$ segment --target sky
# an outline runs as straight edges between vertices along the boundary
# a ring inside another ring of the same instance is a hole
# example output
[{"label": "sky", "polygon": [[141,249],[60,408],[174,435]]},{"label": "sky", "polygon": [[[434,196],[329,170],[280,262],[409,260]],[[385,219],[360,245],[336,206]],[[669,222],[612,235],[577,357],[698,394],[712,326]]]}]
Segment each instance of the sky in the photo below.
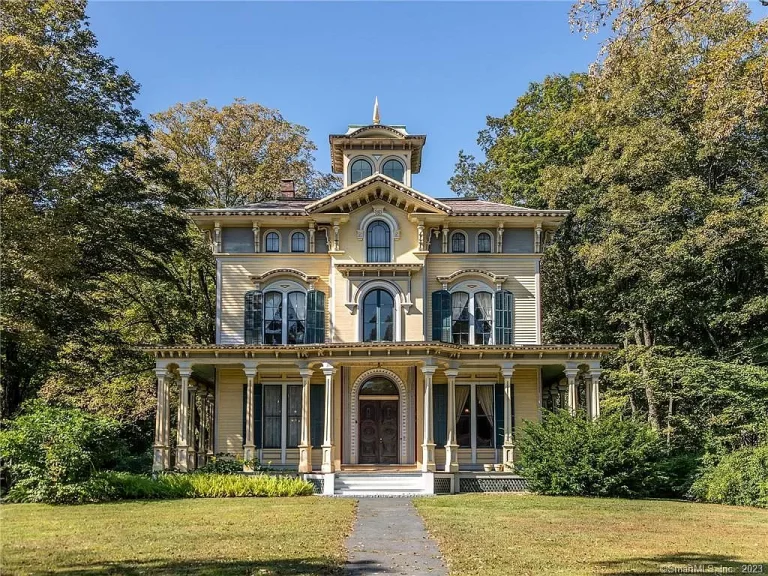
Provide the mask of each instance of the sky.
[{"label": "sky", "polygon": [[287,120],[307,126],[316,146],[316,169],[330,171],[329,134],[345,133],[347,125],[371,123],[374,98],[378,96],[382,124],[405,124],[410,133],[427,135],[420,174],[414,176],[413,187],[435,197],[452,196],[446,181],[452,176],[459,149],[481,155],[476,141],[488,115],[501,116],[510,110],[529,84],[550,74],[583,71],[596,59],[602,37],[584,38],[568,28],[569,3],[552,1],[526,2],[123,2],[92,1],[87,11],[102,54],[113,58],[121,70],[129,72],[142,86],[135,105],[147,116],[181,102],[205,99],[218,108],[239,97],[279,110]]}]

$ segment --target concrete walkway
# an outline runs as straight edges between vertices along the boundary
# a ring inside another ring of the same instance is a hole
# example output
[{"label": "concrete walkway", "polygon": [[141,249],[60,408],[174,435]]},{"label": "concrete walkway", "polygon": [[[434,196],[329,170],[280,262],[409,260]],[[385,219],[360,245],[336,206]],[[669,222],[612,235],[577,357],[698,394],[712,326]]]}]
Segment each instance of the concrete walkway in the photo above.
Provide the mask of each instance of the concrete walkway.
[{"label": "concrete walkway", "polygon": [[428,575],[447,576],[448,572],[443,562],[436,542],[430,538],[410,498],[361,498],[358,504],[358,513],[354,528],[346,543],[349,555],[344,573],[357,576],[384,575]]}]

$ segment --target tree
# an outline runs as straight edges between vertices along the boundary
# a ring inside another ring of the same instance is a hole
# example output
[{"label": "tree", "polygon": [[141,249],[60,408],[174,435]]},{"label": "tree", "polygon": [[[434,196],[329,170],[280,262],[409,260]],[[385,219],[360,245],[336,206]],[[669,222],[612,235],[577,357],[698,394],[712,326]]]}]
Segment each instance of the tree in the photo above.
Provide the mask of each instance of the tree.
[{"label": "tree", "polygon": [[129,142],[148,130],[132,103],[138,87],[129,75],[118,71],[113,61],[96,52],[96,40],[85,20],[85,2],[75,0],[36,1],[2,3],[3,23],[0,58],[3,76],[0,130],[2,185],[2,352],[2,416],[7,417],[57,369],[57,357],[71,342],[81,340],[109,318],[104,302],[103,283],[110,276],[129,273],[139,278],[152,274],[151,260],[170,255],[186,246],[185,219],[179,210],[190,203],[188,192],[157,157],[149,153],[138,160]]},{"label": "tree", "polygon": [[317,172],[313,167],[315,145],[307,137],[308,131],[305,127],[286,121],[278,111],[238,99],[231,104],[218,109],[209,105],[205,100],[176,105],[165,111],[150,116],[153,123],[152,137],[148,141],[149,149],[166,157],[183,181],[202,193],[205,205],[216,207],[238,206],[277,197],[281,178],[295,179],[299,195],[318,196],[340,186],[340,181],[337,177]]}]

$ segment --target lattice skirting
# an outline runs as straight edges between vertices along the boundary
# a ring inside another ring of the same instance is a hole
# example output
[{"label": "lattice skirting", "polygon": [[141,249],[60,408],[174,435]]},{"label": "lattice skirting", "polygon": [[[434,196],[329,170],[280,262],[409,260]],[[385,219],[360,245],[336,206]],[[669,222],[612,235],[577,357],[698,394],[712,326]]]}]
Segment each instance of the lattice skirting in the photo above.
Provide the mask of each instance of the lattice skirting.
[{"label": "lattice skirting", "polygon": [[[527,490],[527,486],[526,481],[522,478],[517,477],[495,478],[485,478],[459,477],[459,492],[523,492]],[[435,487],[437,493],[437,479],[435,479]]]},{"label": "lattice skirting", "polygon": [[445,477],[434,477],[434,494],[450,494],[451,488],[451,478]]},{"label": "lattice skirting", "polygon": [[324,479],[322,478],[312,477],[305,479],[313,485],[313,493],[322,495],[324,488]]}]

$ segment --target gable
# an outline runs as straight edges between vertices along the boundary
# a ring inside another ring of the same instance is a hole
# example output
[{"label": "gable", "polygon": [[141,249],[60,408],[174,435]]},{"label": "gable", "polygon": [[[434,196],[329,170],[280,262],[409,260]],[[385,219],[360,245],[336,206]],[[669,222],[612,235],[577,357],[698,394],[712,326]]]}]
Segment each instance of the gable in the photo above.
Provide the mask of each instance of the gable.
[{"label": "gable", "polygon": [[381,174],[375,174],[338,191],[307,206],[306,210],[308,214],[333,213],[349,213],[373,202],[382,201],[407,212],[416,212],[443,215],[447,215],[451,209],[444,203]]}]

